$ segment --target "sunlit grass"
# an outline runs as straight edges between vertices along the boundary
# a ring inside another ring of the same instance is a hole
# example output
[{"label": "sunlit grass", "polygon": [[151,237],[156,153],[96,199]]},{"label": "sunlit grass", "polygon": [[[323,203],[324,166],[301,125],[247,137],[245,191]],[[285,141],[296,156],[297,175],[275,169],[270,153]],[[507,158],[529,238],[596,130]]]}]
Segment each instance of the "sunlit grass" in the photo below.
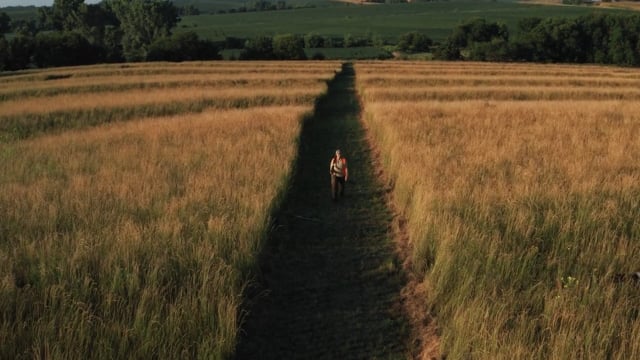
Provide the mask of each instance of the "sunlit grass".
[{"label": "sunlit grass", "polygon": [[[638,217],[640,213],[637,199],[640,194],[640,168],[636,160],[640,154],[640,116],[637,101],[610,100],[614,87],[600,92],[594,88],[585,102],[583,92],[566,87],[564,101],[544,101],[558,89],[535,89],[539,96],[523,101],[515,88],[505,88],[500,98],[492,97],[478,101],[459,101],[473,96],[460,89],[453,91],[445,86],[429,90],[438,93],[456,92],[456,96],[415,100],[401,88],[387,89],[382,82],[371,85],[358,82],[364,98],[365,122],[380,150],[386,174],[394,186],[394,199],[407,220],[407,230],[413,250],[413,270],[423,276],[430,295],[424,310],[435,312],[442,331],[441,350],[450,358],[506,359],[519,358],[559,359],[577,358],[624,359],[640,357],[640,327],[637,317],[640,295],[632,282],[615,282],[615,275],[636,271],[640,254]],[[513,72],[516,80],[522,65],[487,64],[484,71]],[[543,67],[548,71],[579,73],[582,67]],[[396,91],[385,102],[370,94]],[[468,93],[485,91],[484,87],[469,87]],[[370,65],[362,64],[356,66],[357,75]],[[395,67],[391,63],[385,70],[392,75]],[[637,77],[637,70],[623,70]],[[603,67],[602,72],[617,70]]]},{"label": "sunlit grass", "polygon": [[158,116],[168,116],[186,113],[197,113],[209,109],[224,109],[245,108],[282,105],[303,105],[314,104],[319,94],[310,92],[305,94],[270,95],[229,98],[219,98],[187,99],[183,101],[173,101],[164,103],[132,104],[128,106],[91,108],[21,115],[8,116],[0,119],[0,142],[12,141],[29,138],[44,134],[101,125],[107,123],[128,121]]},{"label": "sunlit grass", "polygon": [[[296,153],[301,123],[312,111],[340,63],[228,63],[203,63],[108,65],[19,72],[0,78],[9,94],[27,93],[38,98],[16,96],[0,103],[0,340],[0,358],[229,358],[235,349],[241,318],[242,291],[255,271],[257,256],[270,228],[270,216],[286,190]],[[134,87],[146,83],[138,75],[167,74],[149,81],[158,88]],[[112,91],[101,91],[112,83]]]},{"label": "sunlit grass", "polygon": [[387,101],[422,101],[426,100],[439,101],[472,100],[500,100],[504,101],[517,100],[527,101],[544,100],[572,100],[576,99],[591,100],[640,100],[640,88],[634,87],[565,87],[525,85],[517,86],[497,86],[477,85],[475,86],[427,86],[423,87],[389,86],[384,86],[366,91],[364,97],[368,101],[374,102]]},{"label": "sunlit grass", "polygon": [[262,62],[258,61],[244,62],[236,61],[230,62],[216,61],[214,62],[150,63],[98,65],[75,67],[65,67],[20,71],[12,73],[3,73],[0,77],[0,87],[3,84],[48,81],[56,81],[68,79],[91,78],[110,76],[116,77],[121,76],[147,76],[181,74],[187,76],[198,74],[205,76],[219,74],[224,76],[237,75],[244,77],[254,74],[280,74],[284,75],[307,74],[313,76],[323,73],[338,71],[341,63],[337,61],[327,61],[317,62],[311,61],[297,62],[293,61],[280,63],[266,61]]},{"label": "sunlit grass", "polygon": [[[260,106],[289,105],[304,105],[314,103],[318,95],[326,91],[327,83],[339,70],[340,64],[336,62],[289,62],[285,64],[276,62],[209,62],[204,63],[108,65],[62,68],[13,74],[8,72],[0,80],[0,113],[0,142],[28,138],[45,133],[157,116],[170,116],[185,113],[196,113],[211,108],[244,108]],[[151,71],[155,74],[123,74],[122,71]]]},{"label": "sunlit grass", "polygon": [[520,64],[495,64],[483,62],[395,62],[392,63],[377,61],[379,62],[367,62],[366,68],[361,68],[358,74],[368,76],[374,74],[379,76],[383,75],[391,77],[403,75],[427,76],[432,75],[437,76],[450,75],[456,77],[466,74],[472,76],[492,76],[503,77],[511,75],[518,78],[535,76],[555,76],[580,79],[585,78],[590,79],[603,77],[625,79],[640,79],[640,75],[634,68],[627,68],[584,65],[579,66],[556,64],[552,65],[524,63]]},{"label": "sunlit grass", "polygon": [[284,189],[296,151],[296,142],[301,118],[312,109],[308,106],[212,111],[197,115],[134,122],[0,146],[3,159],[0,174],[0,260],[1,358],[46,356],[53,358],[189,357],[216,358],[229,355],[234,349],[242,290],[267,230],[269,213]]},{"label": "sunlit grass", "polygon": [[209,99],[217,99],[252,98],[269,96],[284,97],[288,96],[297,97],[303,97],[310,94],[314,95],[323,92],[326,88],[326,84],[318,83],[313,85],[289,86],[255,87],[231,86],[222,88],[218,87],[209,88],[188,86],[176,89],[149,89],[81,94],[69,94],[39,98],[17,99],[0,102],[0,117],[29,114],[48,113],[65,110],[76,110],[130,106],[135,105],[158,104],[181,101],[191,101]]},{"label": "sunlit grass", "polygon": [[603,87],[608,88],[628,88],[637,89],[640,84],[640,79],[626,78],[613,79],[607,76],[586,78],[555,76],[536,76],[532,75],[528,76],[498,75],[475,75],[469,74],[459,75],[441,75],[437,73],[418,76],[414,74],[390,75],[379,75],[375,73],[361,76],[360,82],[364,87],[375,86],[415,88],[424,87],[447,87],[455,86],[459,87],[466,86],[483,87],[487,86],[491,87],[502,86],[511,87],[518,86],[537,87],[546,86],[562,88],[571,87],[576,89],[583,88]]},{"label": "sunlit grass", "polygon": [[251,76],[240,78],[235,74],[222,76],[217,74],[213,76],[203,75],[172,75],[105,77],[79,78],[53,82],[35,82],[6,84],[4,89],[0,88],[0,101],[19,99],[24,99],[28,97],[44,97],[65,94],[84,94],[91,93],[124,91],[140,89],[146,90],[161,89],[171,89],[178,90],[182,88],[195,87],[216,88],[245,87],[249,88],[262,87],[267,88],[293,86],[315,86],[319,83],[329,81],[334,74],[328,73],[323,77],[310,77],[306,74],[283,77],[283,74],[255,74]]}]

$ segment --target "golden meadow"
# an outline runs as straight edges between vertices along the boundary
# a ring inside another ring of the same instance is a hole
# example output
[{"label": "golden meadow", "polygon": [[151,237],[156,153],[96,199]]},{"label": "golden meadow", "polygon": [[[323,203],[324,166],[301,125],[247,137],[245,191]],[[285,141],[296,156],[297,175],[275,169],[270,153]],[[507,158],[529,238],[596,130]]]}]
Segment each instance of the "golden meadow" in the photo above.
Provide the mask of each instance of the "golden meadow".
[{"label": "golden meadow", "polygon": [[441,335],[441,352],[451,359],[640,359],[640,285],[623,275],[640,270],[640,164],[640,110],[637,69],[599,67],[509,64],[372,62],[356,64],[357,85],[363,100],[364,122],[378,146],[388,181],[393,184],[396,205],[407,219],[406,229],[411,243],[413,269],[421,276],[428,293],[424,309],[436,315]]},{"label": "golden meadow", "polygon": [[[241,320],[240,301],[269,227],[269,215],[285,191],[295,156],[300,125],[341,64],[328,62],[205,62],[201,63],[112,65],[30,71],[0,77],[0,358],[226,358],[233,352]],[[387,179],[393,185],[396,205],[406,218],[414,271],[423,277],[428,296],[424,310],[435,314],[441,331],[441,351],[450,358],[505,359],[640,358],[640,287],[616,275],[640,270],[638,187],[640,71],[607,67],[454,63],[357,63],[358,88],[363,101],[363,120],[381,153]]]},{"label": "golden meadow", "polygon": [[[333,62],[207,63],[115,65],[56,69],[9,74],[0,80],[0,166],[0,358],[226,358],[233,352],[238,334],[243,287],[247,284],[269,227],[269,215],[285,191],[296,154],[300,123],[311,113],[316,99],[326,92],[326,83],[341,67]],[[223,100],[242,96],[241,102]]]}]

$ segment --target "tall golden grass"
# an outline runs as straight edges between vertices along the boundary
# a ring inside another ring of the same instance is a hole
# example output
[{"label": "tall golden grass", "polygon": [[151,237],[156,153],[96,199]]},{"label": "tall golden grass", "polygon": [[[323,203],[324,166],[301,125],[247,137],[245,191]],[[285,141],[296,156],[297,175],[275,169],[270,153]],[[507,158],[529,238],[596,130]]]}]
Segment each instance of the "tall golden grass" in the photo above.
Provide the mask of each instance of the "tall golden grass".
[{"label": "tall golden grass", "polygon": [[195,74],[205,75],[220,74],[231,76],[236,75],[243,77],[253,74],[278,74],[285,75],[306,74],[316,76],[317,74],[337,71],[341,68],[338,61],[312,62],[284,62],[280,64],[273,62],[253,62],[241,62],[237,61],[229,62],[220,61],[220,62],[144,63],[120,65],[122,64],[100,65],[30,70],[15,72],[9,76],[0,78],[0,84],[23,82],[58,81],[71,78],[75,79],[87,77],[94,78],[108,76],[150,76],[168,74],[181,74],[187,76]]},{"label": "tall golden grass", "polygon": [[427,63],[413,62],[396,63],[391,68],[383,63],[370,63],[367,68],[361,70],[360,75],[368,76],[372,74],[390,76],[405,74],[409,74],[418,76],[427,75],[441,76],[446,75],[459,76],[463,74],[478,76],[482,75],[489,76],[502,76],[515,75],[519,77],[530,75],[537,76],[558,76],[576,78],[596,78],[600,77],[636,79],[640,76],[633,68],[623,68],[583,65],[579,67],[572,65],[562,65],[546,66],[535,64],[510,64],[500,65],[485,63],[473,63],[431,62]]},{"label": "tall golden grass", "polygon": [[[413,248],[413,269],[423,276],[429,298],[424,310],[435,312],[442,331],[441,350],[448,358],[499,359],[628,359],[640,357],[640,323],[638,317],[640,294],[633,281],[616,275],[638,271],[640,226],[637,221],[640,211],[637,200],[640,195],[640,141],[640,107],[635,100],[611,100],[606,91],[598,99],[596,91],[586,100],[568,86],[566,93],[577,95],[557,101],[543,100],[549,97],[541,88],[539,97],[526,100],[520,98],[488,97],[474,102],[470,94],[484,91],[482,86],[441,98],[438,93],[454,93],[446,86],[422,89],[437,95],[414,102],[397,86],[395,96],[382,100],[369,95],[385,89],[383,81],[372,84],[357,80],[364,102],[364,120],[380,150],[389,181],[394,183],[394,198],[407,220],[407,231]],[[580,73],[583,67],[483,64],[484,71],[509,72],[516,80],[533,79],[531,71]],[[363,63],[356,65],[356,75],[365,72],[394,76],[396,63]],[[442,66],[457,67],[466,72],[466,64],[446,65],[435,63],[430,70],[437,73]],[[619,91],[624,94],[636,91],[621,86]],[[623,69],[634,77],[640,74],[637,70]],[[601,72],[614,72],[618,69],[602,68]],[[410,66],[398,65],[407,74]],[[429,71],[428,64],[416,68]]]},{"label": "tall golden grass", "polygon": [[299,86],[248,87],[241,86],[213,87],[212,88],[187,86],[178,88],[160,89],[148,89],[91,93],[69,94],[32,98],[8,100],[0,103],[0,117],[27,114],[47,113],[68,110],[75,110],[118,107],[151,104],[158,104],[185,101],[192,101],[208,99],[226,100],[272,96],[293,99],[300,97],[313,96],[326,90],[326,83],[317,83],[312,85],[308,84]]},{"label": "tall golden grass", "polygon": [[[268,218],[284,193],[295,157],[301,122],[313,109],[313,96],[302,105],[208,110],[198,113],[117,123],[41,136],[28,140],[0,142],[0,358],[228,358],[234,352],[241,317],[242,290],[249,280],[270,225]],[[31,106],[39,111],[52,111],[37,106],[66,102],[62,109],[78,100],[59,96],[50,101],[46,97]],[[337,65],[316,67],[317,78],[333,74]],[[245,86],[244,91],[299,94],[275,87],[257,90]],[[145,102],[144,95],[113,94],[120,99]],[[320,96],[327,86],[316,86],[301,93]],[[174,98],[192,95],[174,91]],[[105,109],[114,105],[104,98]],[[161,101],[173,101],[169,93]],[[215,96],[226,96],[221,90]],[[99,72],[103,67],[90,67]]]},{"label": "tall golden grass", "polygon": [[252,88],[262,86],[266,87],[316,85],[331,79],[334,74],[325,74],[326,78],[316,77],[310,77],[306,74],[289,76],[284,79],[282,74],[256,74],[238,79],[237,75],[217,75],[174,75],[103,77],[95,78],[79,78],[67,81],[51,82],[33,82],[6,84],[4,88],[0,85],[0,102],[17,98],[38,97],[66,94],[92,93],[114,91],[125,91],[135,89],[178,89],[186,87],[200,87],[219,88],[240,86]]},{"label": "tall golden grass", "polygon": [[[202,111],[208,108],[231,108],[282,105],[300,105],[312,103],[320,93],[326,92],[326,84],[340,68],[340,62],[293,62],[285,64],[274,62],[254,62],[218,63],[207,63],[154,64],[110,65],[64,68],[5,74],[0,80],[0,142],[29,138],[44,133],[134,119]],[[142,75],[138,73],[122,74],[123,70],[132,71],[151,71],[152,74]]]},{"label": "tall golden grass", "polygon": [[0,180],[0,204],[2,223],[0,250],[0,310],[3,314],[0,335],[3,341],[0,357],[99,358],[185,357],[216,358],[229,355],[234,349],[242,290],[268,225],[268,216],[286,182],[295,153],[300,120],[311,107],[276,107],[247,110],[212,111],[197,115],[143,121],[41,138],[31,141],[2,146],[1,152],[12,161],[2,161]]}]

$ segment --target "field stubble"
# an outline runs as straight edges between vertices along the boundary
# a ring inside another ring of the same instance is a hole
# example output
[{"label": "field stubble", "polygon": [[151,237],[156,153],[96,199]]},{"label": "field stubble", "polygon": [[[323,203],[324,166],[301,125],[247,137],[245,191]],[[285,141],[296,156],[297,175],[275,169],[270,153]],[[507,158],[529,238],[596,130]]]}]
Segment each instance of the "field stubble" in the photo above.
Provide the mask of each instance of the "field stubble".
[{"label": "field stubble", "polygon": [[[640,194],[640,169],[636,160],[640,154],[640,109],[635,101],[599,99],[594,95],[586,101],[578,96],[550,102],[542,89],[540,97],[527,100],[473,95],[485,91],[482,87],[467,89],[468,93],[442,99],[437,93],[450,91],[446,86],[425,88],[424,93],[435,93],[429,100],[415,101],[398,87],[392,99],[372,99],[368,96],[380,87],[366,84],[366,77],[357,81],[364,100],[365,121],[382,152],[382,160],[393,184],[396,203],[408,220],[407,227],[413,250],[413,270],[423,275],[429,296],[424,310],[436,313],[442,332],[442,352],[452,358],[538,358],[543,359],[594,358],[626,359],[640,356],[638,314],[640,294],[634,284],[614,282],[615,274],[637,271],[637,259],[640,254],[637,198]],[[481,66],[486,70],[520,69],[526,72],[561,70],[565,68],[494,64]],[[358,64],[357,71],[387,73],[393,78],[393,64]],[[431,72],[438,73],[440,64],[432,64]],[[567,69],[572,73],[578,72],[580,67]],[[466,65],[457,65],[463,73]]]}]

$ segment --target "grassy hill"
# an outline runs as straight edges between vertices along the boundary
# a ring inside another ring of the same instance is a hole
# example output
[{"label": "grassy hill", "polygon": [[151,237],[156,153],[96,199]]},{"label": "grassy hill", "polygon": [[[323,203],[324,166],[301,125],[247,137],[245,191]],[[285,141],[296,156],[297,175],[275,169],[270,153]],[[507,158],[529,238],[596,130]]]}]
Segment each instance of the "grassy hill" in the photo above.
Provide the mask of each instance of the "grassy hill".
[{"label": "grassy hill", "polygon": [[[232,9],[236,9],[240,7],[251,7],[251,3],[255,3],[255,0],[250,1],[238,0],[174,0],[173,4],[179,7],[188,6],[193,6],[199,9],[203,13],[209,14],[221,11],[227,11]],[[322,7],[333,6],[340,3],[338,1],[324,0],[285,0],[287,5],[295,8],[308,7]],[[276,0],[269,1],[276,4],[277,0]]]},{"label": "grassy hill", "polygon": [[[193,16],[183,16],[176,31],[196,31],[200,36],[214,40],[221,40],[227,36],[240,37],[253,37],[259,35],[273,35],[290,33],[303,34],[314,32],[324,36],[341,37],[348,33],[354,36],[373,36],[394,42],[403,33],[418,30],[426,33],[436,41],[443,40],[455,26],[469,19],[478,17],[507,24],[513,33],[519,20],[528,17],[573,17],[596,11],[625,11],[618,9],[588,6],[562,6],[527,3],[514,0],[482,0],[478,1],[460,0],[392,4],[360,5],[328,0],[285,0],[289,10],[254,12],[230,12],[241,7],[251,7],[252,1],[228,0],[175,0],[174,4],[179,7],[194,6],[201,11],[201,15]],[[36,7],[9,7],[0,9],[14,19],[23,19],[37,16]]]},{"label": "grassy hill", "polygon": [[314,8],[301,8],[277,11],[216,14],[204,14],[197,16],[184,16],[179,26],[179,31],[194,30],[202,36],[213,40],[222,39],[226,36],[245,37],[252,37],[263,34],[270,35],[289,33],[304,34],[312,32],[327,36],[342,36],[347,33],[356,36],[376,36],[395,41],[400,34],[416,30],[425,32],[435,40],[443,40],[457,24],[472,18],[482,17],[490,21],[498,21],[507,24],[513,32],[519,20],[528,17],[573,17],[596,11],[620,11],[595,7],[538,5],[534,4],[524,4],[514,0],[492,1],[476,1],[463,0],[457,1],[367,5],[356,5],[344,3],[335,3],[331,6],[318,6]]}]

